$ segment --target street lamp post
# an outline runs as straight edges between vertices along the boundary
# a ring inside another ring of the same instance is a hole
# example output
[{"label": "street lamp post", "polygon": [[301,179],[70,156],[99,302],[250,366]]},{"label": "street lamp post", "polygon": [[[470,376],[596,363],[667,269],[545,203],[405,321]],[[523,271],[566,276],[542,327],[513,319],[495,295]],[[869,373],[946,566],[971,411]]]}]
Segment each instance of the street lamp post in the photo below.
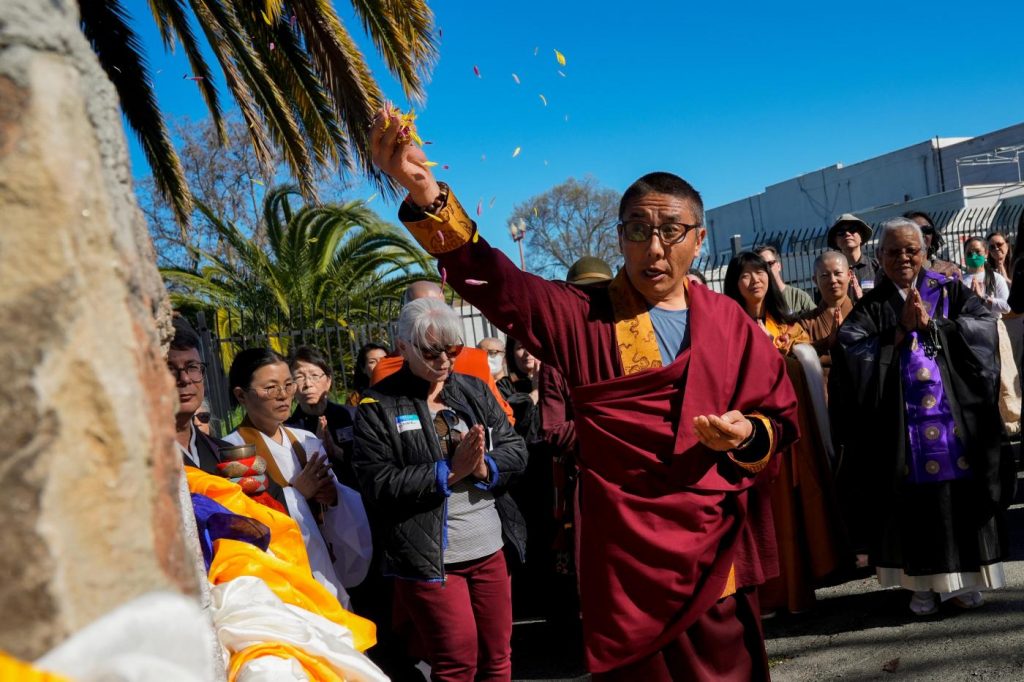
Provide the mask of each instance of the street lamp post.
[{"label": "street lamp post", "polygon": [[526,269],[523,246],[522,242],[525,236],[527,229],[526,223],[522,218],[516,223],[509,223],[509,229],[512,240],[518,244],[521,268],[525,273]]}]

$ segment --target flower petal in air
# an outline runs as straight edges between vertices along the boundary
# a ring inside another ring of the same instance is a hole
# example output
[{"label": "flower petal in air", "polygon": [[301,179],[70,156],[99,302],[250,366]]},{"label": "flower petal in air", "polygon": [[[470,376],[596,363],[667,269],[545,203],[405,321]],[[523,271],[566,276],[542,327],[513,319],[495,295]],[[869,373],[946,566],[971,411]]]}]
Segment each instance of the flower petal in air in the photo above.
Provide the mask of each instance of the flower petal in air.
[{"label": "flower petal in air", "polygon": [[559,51],[555,48],[554,52],[559,65],[564,66],[566,65],[566,59],[564,55]]}]

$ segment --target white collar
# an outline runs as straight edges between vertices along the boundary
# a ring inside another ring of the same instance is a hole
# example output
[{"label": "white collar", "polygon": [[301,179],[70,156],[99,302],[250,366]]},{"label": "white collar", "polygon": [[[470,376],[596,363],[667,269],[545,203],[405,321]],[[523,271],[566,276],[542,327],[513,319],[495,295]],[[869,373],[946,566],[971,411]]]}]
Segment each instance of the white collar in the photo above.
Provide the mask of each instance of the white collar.
[{"label": "white collar", "polygon": [[197,436],[195,426],[190,422],[189,426],[191,435],[188,448],[183,447],[180,443],[177,443],[179,449],[188,459],[192,461],[195,467],[200,467],[200,460],[196,445],[196,440]]}]

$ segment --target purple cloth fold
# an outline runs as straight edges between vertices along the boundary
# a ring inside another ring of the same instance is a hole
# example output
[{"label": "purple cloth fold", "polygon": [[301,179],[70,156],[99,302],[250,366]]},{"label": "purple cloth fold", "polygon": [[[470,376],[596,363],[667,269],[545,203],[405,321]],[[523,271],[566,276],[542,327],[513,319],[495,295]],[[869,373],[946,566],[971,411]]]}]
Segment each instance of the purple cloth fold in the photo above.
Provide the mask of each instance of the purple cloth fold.
[{"label": "purple cloth fold", "polygon": [[271,534],[269,528],[257,520],[237,514],[204,495],[193,493],[191,495],[201,548],[207,570],[209,570],[214,555],[213,544],[216,540],[225,539],[236,540],[249,543],[264,551],[268,550]]}]

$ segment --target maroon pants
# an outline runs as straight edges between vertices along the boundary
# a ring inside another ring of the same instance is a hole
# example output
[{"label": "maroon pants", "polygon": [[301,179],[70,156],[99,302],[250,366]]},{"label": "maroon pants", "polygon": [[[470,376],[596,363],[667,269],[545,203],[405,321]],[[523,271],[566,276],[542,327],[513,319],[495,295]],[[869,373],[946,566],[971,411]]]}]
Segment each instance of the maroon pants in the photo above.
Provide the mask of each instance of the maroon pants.
[{"label": "maroon pants", "polygon": [[413,624],[419,652],[431,666],[431,680],[449,682],[498,681],[508,682],[511,678],[511,650],[512,618],[510,577],[502,550],[478,560],[446,566],[446,583],[434,583],[409,580],[395,580],[395,612],[402,612]]},{"label": "maroon pants", "polygon": [[720,601],[697,621],[663,649],[637,662],[608,672],[593,674],[593,682],[623,682],[641,680],[645,682],[759,682],[770,680],[756,593],[752,590],[745,590]]}]

